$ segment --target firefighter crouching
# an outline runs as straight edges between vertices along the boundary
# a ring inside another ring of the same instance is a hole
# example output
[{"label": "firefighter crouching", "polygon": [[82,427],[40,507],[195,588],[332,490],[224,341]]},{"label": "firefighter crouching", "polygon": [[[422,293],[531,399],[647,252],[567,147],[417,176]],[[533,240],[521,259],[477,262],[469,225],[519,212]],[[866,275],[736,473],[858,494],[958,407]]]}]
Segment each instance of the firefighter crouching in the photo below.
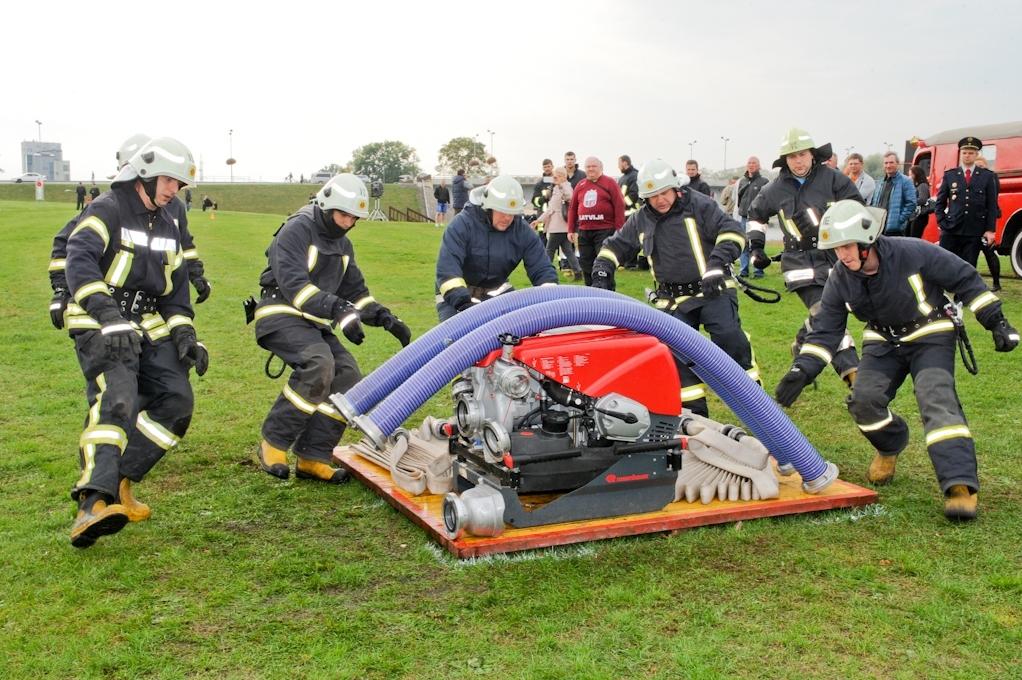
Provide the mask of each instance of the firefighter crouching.
[{"label": "firefighter crouching", "polygon": [[445,321],[459,312],[511,289],[507,279],[522,261],[533,286],[557,284],[558,277],[539,237],[522,218],[524,201],[522,186],[512,176],[500,175],[485,186],[473,190],[470,201],[445,229],[436,265],[436,308],[440,321]]},{"label": "firefighter crouching", "polygon": [[331,465],[331,454],[347,426],[342,416],[328,403],[328,394],[349,390],[361,377],[356,361],[333,333],[333,325],[339,326],[348,341],[360,345],[365,337],[361,323],[386,329],[406,347],[412,336],[406,325],[372,297],[356,262],[354,251],[347,234],[368,212],[368,192],[362,180],[345,172],[332,178],[318,191],[313,202],[292,215],[276,233],[267,251],[268,265],[260,277],[261,299],[254,311],[256,341],[292,368],[291,376],[263,422],[262,439],[257,455],[260,467],[270,475],[286,480],[290,473],[286,453],[291,447],[296,455],[295,477],[337,483],[347,481],[347,472]]},{"label": "firefighter crouching", "polygon": [[989,291],[974,268],[955,255],[920,239],[880,238],[884,211],[865,208],[854,201],[838,201],[822,217],[819,247],[835,251],[839,260],[824,289],[819,311],[795,361],[776,389],[777,402],[790,407],[808,383],[821,372],[841,343],[849,311],[867,325],[863,335],[862,358],[848,406],[855,423],[877,451],[866,476],[873,484],[886,484],[894,477],[896,457],[908,445],[908,426],[904,420],[888,407],[905,378],[911,374],[924,430],[927,449],[945,499],[944,513],[950,519],[967,520],[976,517],[979,486],[974,442],[955,389],[956,323],[952,320],[944,290],[954,294],[992,334],[996,351],[1011,351],[1018,345],[1019,335],[1002,314],[1000,300]]},{"label": "firefighter crouching", "polygon": [[[53,296],[48,307],[52,325],[58,330],[64,328],[64,317],[68,303],[71,298],[65,272],[67,252],[67,240],[81,218],[83,213],[79,213],[66,224],[54,238],[48,270]],[[204,267],[187,226],[186,208],[180,200],[173,200],[164,208],[172,214],[173,221],[179,226],[181,247],[188,269],[188,277],[198,294],[196,302],[201,303],[207,299],[211,291],[211,285],[204,275]],[[145,144],[152,140],[148,135],[136,134],[125,140],[117,152],[118,171],[122,169],[133,155]]]},{"label": "firefighter crouching", "polygon": [[66,277],[73,300],[68,304],[66,320],[86,382],[90,409],[80,441],[81,476],[71,491],[80,508],[70,533],[73,546],[86,548],[102,536],[118,532],[127,522],[148,519],[150,508],[134,499],[132,488],[186,433],[192,416],[193,396],[187,375],[191,366],[202,376],[208,367],[208,352],[197,342],[179,231],[167,206],[173,203],[179,189],[194,182],[195,166],[190,150],[172,138],[156,138],[141,148],[115,178],[111,190],[88,205],[67,241]]},{"label": "firefighter crouching", "polygon": [[[644,165],[638,175],[639,196],[646,201],[644,206],[630,217],[621,229],[603,243],[593,267],[593,286],[613,290],[615,272],[619,264],[640,253],[645,256],[657,287],[653,301],[655,306],[694,328],[705,327],[713,342],[724,350],[755,380],[759,379],[749,339],[742,327],[738,312],[737,290],[730,268],[745,247],[745,235],[741,225],[722,211],[714,200],[687,187],[688,177],[680,176],[665,161],[657,159]],[[684,362],[677,361],[683,405],[701,415],[707,415],[706,387]]]},{"label": "firefighter crouching", "polygon": [[[780,169],[778,177],[762,189],[749,208],[747,230],[754,267],[764,269],[771,261],[764,252],[767,220],[776,215],[784,236],[784,250],[780,261],[786,289],[797,294],[810,313],[792,343],[792,355],[797,355],[806,335],[811,329],[822,291],[835,260],[833,252],[818,249],[818,233],[821,216],[834,201],[849,199],[862,203],[862,197],[849,178],[824,163],[832,154],[830,143],[817,148],[807,131],[792,128],[782,141],[780,156],[772,165]],[[858,359],[852,337],[846,332],[833,357],[832,366],[850,388],[854,382]]]}]

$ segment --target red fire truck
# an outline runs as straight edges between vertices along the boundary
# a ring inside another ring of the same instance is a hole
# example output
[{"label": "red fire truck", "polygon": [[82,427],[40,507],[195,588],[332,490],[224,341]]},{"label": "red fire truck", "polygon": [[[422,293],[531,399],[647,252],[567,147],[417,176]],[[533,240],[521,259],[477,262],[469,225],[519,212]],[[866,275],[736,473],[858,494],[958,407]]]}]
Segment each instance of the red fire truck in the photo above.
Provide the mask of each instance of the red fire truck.
[{"label": "red fire truck", "polygon": [[[980,155],[987,160],[987,166],[998,174],[1000,182],[999,206],[1001,214],[996,225],[998,253],[1009,256],[1012,268],[1017,276],[1022,277],[1022,121],[949,130],[919,139],[913,139],[909,144],[915,147],[911,163],[921,166],[928,179],[932,196],[937,196],[944,171],[960,163],[957,144],[961,138],[972,135],[984,141]],[[923,236],[934,243],[940,239],[935,216],[931,216]]]}]

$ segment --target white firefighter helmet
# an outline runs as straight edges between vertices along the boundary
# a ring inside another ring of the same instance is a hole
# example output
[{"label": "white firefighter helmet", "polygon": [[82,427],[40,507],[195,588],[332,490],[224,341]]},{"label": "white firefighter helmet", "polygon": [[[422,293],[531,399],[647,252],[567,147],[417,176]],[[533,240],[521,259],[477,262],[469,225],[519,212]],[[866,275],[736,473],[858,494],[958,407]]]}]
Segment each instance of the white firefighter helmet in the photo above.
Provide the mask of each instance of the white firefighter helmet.
[{"label": "white firefighter helmet", "polygon": [[857,243],[866,246],[872,245],[880,236],[886,216],[886,211],[880,208],[865,206],[854,200],[846,199],[835,202],[824,214],[820,224],[818,245],[819,249],[832,249],[842,245]]},{"label": "white firefighter helmet", "polygon": [[789,154],[815,148],[815,145],[810,134],[805,130],[797,128],[791,128],[782,139],[779,152],[780,158],[783,158]]},{"label": "white firefighter helmet", "polygon": [[637,181],[640,198],[648,198],[657,194],[668,188],[679,188],[689,183],[687,175],[679,176],[670,164],[661,159],[654,159],[643,165],[637,176]]},{"label": "white firefighter helmet", "polygon": [[190,150],[178,140],[168,137],[159,137],[151,140],[140,148],[120,171],[113,181],[112,186],[137,179],[150,180],[163,175],[176,179],[184,186],[195,184],[196,167]]},{"label": "white firefighter helmet", "polygon": [[365,183],[352,173],[340,173],[331,178],[317,193],[315,199],[315,204],[324,210],[339,210],[356,217],[361,218],[367,217],[369,213],[368,206],[369,196]]},{"label": "white firefighter helmet", "polygon": [[486,185],[482,194],[482,208],[490,209],[507,214],[516,215],[522,214],[524,209],[524,194],[521,184],[509,175],[497,175]]},{"label": "white firefighter helmet", "polygon": [[117,164],[118,171],[124,167],[134,155],[140,149],[152,139],[149,136],[141,133],[137,133],[127,138],[121,145],[116,154]]}]

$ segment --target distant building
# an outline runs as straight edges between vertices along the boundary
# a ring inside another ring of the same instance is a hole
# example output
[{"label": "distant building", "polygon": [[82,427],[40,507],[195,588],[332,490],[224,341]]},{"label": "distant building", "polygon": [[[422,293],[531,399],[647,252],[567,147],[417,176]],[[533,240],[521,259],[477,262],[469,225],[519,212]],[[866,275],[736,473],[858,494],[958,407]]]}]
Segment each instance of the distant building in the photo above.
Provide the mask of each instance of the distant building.
[{"label": "distant building", "polygon": [[70,163],[62,159],[61,143],[24,141],[21,144],[23,172],[35,172],[44,175],[48,181],[65,182],[70,181]]}]

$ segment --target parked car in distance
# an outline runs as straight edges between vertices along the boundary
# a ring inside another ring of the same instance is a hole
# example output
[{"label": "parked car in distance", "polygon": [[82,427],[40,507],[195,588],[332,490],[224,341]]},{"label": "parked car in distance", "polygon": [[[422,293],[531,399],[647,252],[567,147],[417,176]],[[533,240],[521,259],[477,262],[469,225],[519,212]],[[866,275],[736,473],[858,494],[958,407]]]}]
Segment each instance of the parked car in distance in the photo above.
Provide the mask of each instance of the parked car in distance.
[{"label": "parked car in distance", "polygon": [[320,171],[313,174],[310,178],[310,183],[317,184],[321,184],[326,183],[333,176],[330,172]]},{"label": "parked car in distance", "polygon": [[40,179],[44,180],[47,178],[45,176],[39,173],[32,172],[28,172],[21,175],[13,180],[16,183],[20,183],[25,182],[34,183]]}]

